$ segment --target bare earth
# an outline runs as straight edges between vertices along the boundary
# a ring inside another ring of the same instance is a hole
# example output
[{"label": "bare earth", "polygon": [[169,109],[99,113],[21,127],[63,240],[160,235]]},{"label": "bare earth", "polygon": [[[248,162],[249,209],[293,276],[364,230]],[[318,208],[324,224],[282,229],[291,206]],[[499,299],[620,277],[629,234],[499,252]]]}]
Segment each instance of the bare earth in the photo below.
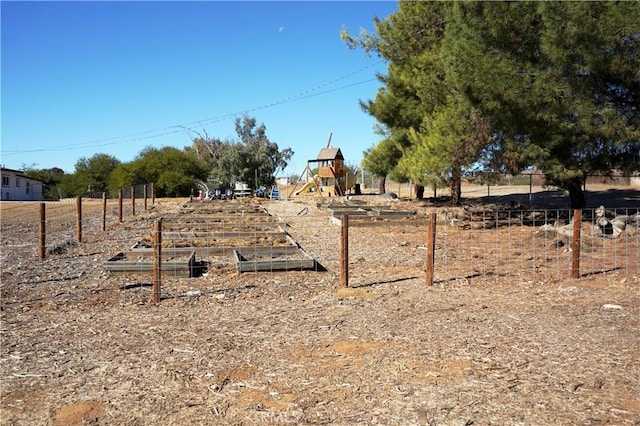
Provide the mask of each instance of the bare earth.
[{"label": "bare earth", "polygon": [[[323,271],[275,271],[238,274],[230,261],[214,259],[203,276],[192,278],[164,278],[161,304],[149,304],[151,275],[113,276],[103,268],[105,260],[149,234],[156,217],[179,214],[189,204],[184,200],[164,200],[120,225],[111,223],[105,236],[88,231],[86,241],[37,260],[34,238],[33,207],[2,206],[1,372],[0,425],[180,425],[328,424],[337,425],[548,425],[640,425],[640,271],[636,268],[623,268],[576,279],[567,278],[542,280],[528,274],[442,280],[432,287],[424,285],[424,227],[392,225],[371,230],[355,228],[350,232],[350,288],[340,288],[339,249],[340,228],[328,222],[328,212],[307,201],[261,201],[271,214],[286,219],[288,233],[327,269]],[[398,206],[423,213],[444,207],[402,200]],[[637,206],[638,192],[628,191],[618,201]],[[236,200],[219,203],[251,206],[254,200]],[[362,202],[378,203],[378,196],[362,196]],[[86,215],[97,214],[98,206],[86,205]],[[187,290],[199,289],[201,296],[187,297]]]}]

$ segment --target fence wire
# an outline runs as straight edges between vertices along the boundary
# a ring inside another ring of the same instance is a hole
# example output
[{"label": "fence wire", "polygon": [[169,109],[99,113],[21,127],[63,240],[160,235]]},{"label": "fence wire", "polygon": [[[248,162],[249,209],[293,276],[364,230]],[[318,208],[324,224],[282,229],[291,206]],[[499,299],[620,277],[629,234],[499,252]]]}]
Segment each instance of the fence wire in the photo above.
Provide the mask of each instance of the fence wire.
[{"label": "fence wire", "polygon": [[[160,201],[144,210],[143,199],[137,198],[134,210],[131,200],[123,201],[123,222],[119,220],[119,199],[107,199],[106,210],[101,199],[82,200],[82,236],[78,242],[77,200],[46,203],[46,259],[39,260],[39,237],[40,203],[2,203],[2,275],[21,285],[30,285],[30,281],[51,284],[84,279],[97,289],[114,291],[122,298],[144,302],[151,296],[157,238],[153,225],[161,219],[161,261],[162,299],[190,297],[205,293],[220,297],[264,285],[276,283],[312,293],[315,284],[330,281],[339,286],[344,257],[347,253],[349,286],[366,289],[385,284],[397,285],[406,280],[424,280],[427,261],[427,217],[425,213],[374,216],[364,208],[344,210],[302,202],[260,200],[218,200],[207,203],[186,199],[182,202]],[[573,211],[565,209],[491,211],[481,209],[461,215],[438,209],[434,261],[434,283],[443,285],[476,279],[487,281],[508,279],[516,283],[562,280],[571,278],[573,253]],[[586,208],[581,214],[579,262],[581,276],[618,272],[631,275],[640,273],[640,238],[638,209],[619,209],[606,212]],[[346,253],[341,245],[341,216],[349,214],[348,247]],[[43,271],[38,281],[26,273],[25,263],[34,263]]]},{"label": "fence wire", "polygon": [[[491,212],[483,211],[469,221],[459,222],[454,219],[438,224],[436,259],[436,280],[445,280],[483,276],[508,277],[521,281],[541,281],[562,279],[571,277],[574,242],[573,237],[572,210],[550,210],[528,211]],[[582,210],[582,222],[580,230],[580,276],[625,269],[638,272],[640,255],[637,210],[622,209],[617,216],[631,219],[621,234],[614,236],[597,224],[598,218],[595,210]]]}]

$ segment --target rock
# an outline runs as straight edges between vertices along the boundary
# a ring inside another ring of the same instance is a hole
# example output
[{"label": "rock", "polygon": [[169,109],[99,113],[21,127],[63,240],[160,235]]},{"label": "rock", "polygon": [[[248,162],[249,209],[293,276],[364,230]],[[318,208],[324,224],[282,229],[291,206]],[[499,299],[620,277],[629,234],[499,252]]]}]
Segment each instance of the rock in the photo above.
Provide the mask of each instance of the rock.
[{"label": "rock", "polygon": [[197,298],[198,297],[202,294],[200,290],[188,290],[185,294],[185,296],[193,298]]},{"label": "rock", "polygon": [[392,192],[386,192],[380,195],[380,197],[384,199],[389,199],[394,200],[398,198],[398,196],[396,193]]},{"label": "rock", "polygon": [[623,307],[619,305],[615,304],[605,304],[601,307],[604,309],[621,310],[623,309]]}]

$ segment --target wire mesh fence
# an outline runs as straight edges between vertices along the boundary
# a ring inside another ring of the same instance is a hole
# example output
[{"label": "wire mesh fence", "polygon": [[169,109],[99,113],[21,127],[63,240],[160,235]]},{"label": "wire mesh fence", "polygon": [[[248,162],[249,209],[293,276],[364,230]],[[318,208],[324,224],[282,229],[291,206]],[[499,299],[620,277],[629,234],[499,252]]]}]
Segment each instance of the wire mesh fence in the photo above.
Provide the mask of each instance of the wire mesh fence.
[{"label": "wire mesh fence", "polygon": [[[623,232],[616,236],[597,224],[598,218],[595,210],[581,210],[580,215],[579,247],[574,242],[573,210],[539,210],[507,211],[482,211],[469,221],[459,222],[454,219],[444,222],[439,226],[436,256],[437,279],[446,280],[484,276],[506,277],[528,281],[542,281],[564,279],[572,276],[572,262],[578,257],[580,275],[601,273],[623,269],[638,272],[640,249],[639,244],[637,210],[623,209],[618,217],[630,218]],[[574,251],[577,246],[579,250],[577,257]]]},{"label": "wire mesh fence", "polygon": [[[184,409],[183,401],[205,402],[191,418],[211,418],[211,424],[272,420],[294,411],[285,421],[318,420],[317,409],[337,394],[352,401],[345,418],[322,412],[322,422],[361,420],[363,403],[369,411],[396,394],[403,401],[394,412],[372,421],[407,418],[425,420],[410,410],[438,392],[445,396],[427,408],[439,413],[452,392],[459,392],[476,406],[457,414],[464,424],[487,400],[495,401],[487,413],[503,412],[513,393],[513,370],[521,379],[516,390],[527,401],[515,403],[514,413],[527,405],[532,390],[549,388],[533,396],[538,400],[570,401],[566,406],[592,403],[594,389],[574,389],[595,380],[597,393],[604,373],[618,391],[604,395],[607,401],[618,401],[638,388],[626,366],[633,363],[637,340],[638,232],[636,210],[580,211],[580,270],[584,280],[570,280],[573,257],[573,211],[537,209],[454,209],[402,202],[373,205],[378,196],[351,200],[320,201],[220,200],[205,202],[166,198],[117,222],[117,200],[109,200],[107,212],[110,221],[104,234],[89,218],[101,219],[100,200],[83,202],[84,234],[81,242],[40,259],[37,252],[38,205],[22,212],[2,202],[2,275],[0,289],[5,346],[3,379],[14,394],[15,421],[44,418],[77,406],[66,391],[72,388],[92,401],[104,402],[105,412],[119,423],[136,422],[138,418],[117,416],[120,412],[149,413],[169,400],[179,401],[156,415],[160,423],[167,413]],[[47,207],[48,239],[75,238],[76,206],[74,201]],[[21,402],[24,388],[48,389],[48,412],[34,411]],[[429,259],[428,222],[436,213],[434,287],[426,287],[425,270]],[[348,248],[349,288],[342,289],[342,217],[348,217]],[[153,306],[156,247],[161,246],[161,303]],[[565,419],[607,418],[614,402],[580,418],[580,406]],[[135,267],[121,271],[107,270],[107,261],[120,265],[119,252]],[[129,379],[134,378],[138,397],[131,398]],[[181,250],[196,252],[193,261],[179,255]],[[382,389],[358,400],[362,390]],[[272,407],[281,400],[291,403],[280,410]],[[297,248],[314,260],[310,267]],[[56,219],[54,212],[71,217],[65,221]],[[391,372],[376,383],[380,371]],[[602,365],[617,367],[603,372]],[[475,398],[486,390],[487,398]]]},{"label": "wire mesh fence", "polygon": [[54,202],[23,202],[3,203],[1,227],[4,248],[22,248],[28,250],[20,256],[40,255],[41,244],[44,251],[44,256],[65,253],[71,254],[81,243],[92,243],[108,240],[111,232],[121,225],[122,219],[132,216],[137,208],[139,212],[144,211],[144,199],[123,201],[118,199],[78,197],[74,199],[65,199]]},{"label": "wire mesh fence", "polygon": [[[367,289],[374,286],[411,280],[424,280],[428,262],[428,213],[437,212],[433,274],[434,283],[443,285],[474,280],[510,280],[514,282],[544,282],[571,278],[578,258],[580,276],[616,272],[631,275],[640,273],[640,239],[638,209],[620,209],[608,211],[585,209],[580,212],[579,245],[574,242],[573,211],[567,209],[477,210],[428,209],[407,212],[392,208],[376,209],[360,204],[340,206],[300,202],[257,199],[200,201],[186,199],[159,200],[145,209],[143,197],[119,204],[121,199],[82,199],[80,212],[78,199],[45,204],[45,259],[40,259],[41,233],[41,203],[2,203],[2,269],[19,283],[39,282],[29,270],[50,271],[45,281],[50,284],[84,278],[97,288],[117,291],[122,296],[146,301],[154,295],[153,284],[158,280],[162,282],[161,298],[189,297],[205,293],[213,294],[277,282],[310,292],[316,283],[329,281],[340,287],[346,271],[349,287]],[[341,221],[346,214],[349,218],[347,251]],[[163,224],[159,232],[155,227],[159,220]]]}]

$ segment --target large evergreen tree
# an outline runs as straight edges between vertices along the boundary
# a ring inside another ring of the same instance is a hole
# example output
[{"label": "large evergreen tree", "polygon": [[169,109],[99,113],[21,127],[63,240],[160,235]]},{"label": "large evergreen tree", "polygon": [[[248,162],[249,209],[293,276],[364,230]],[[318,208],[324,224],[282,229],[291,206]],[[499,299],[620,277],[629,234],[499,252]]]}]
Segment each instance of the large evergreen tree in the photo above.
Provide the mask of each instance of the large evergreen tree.
[{"label": "large evergreen tree", "polygon": [[450,179],[454,204],[459,201],[459,177],[465,168],[485,164],[498,171],[516,172],[529,165],[536,165],[545,172],[549,181],[569,191],[572,207],[583,207],[585,202],[581,186],[588,173],[609,171],[614,168],[637,171],[640,160],[639,109],[640,83],[640,5],[636,2],[400,2],[398,11],[384,20],[375,20],[377,35],[364,33],[357,38],[342,33],[348,44],[378,54],[389,62],[388,74],[379,78],[385,84],[374,100],[363,104],[365,110],[388,127],[395,140],[402,141],[404,155],[398,163],[414,181],[425,182],[425,177],[444,176]]},{"label": "large evergreen tree", "polygon": [[584,207],[585,199],[581,189],[588,173],[606,173],[615,168],[627,170],[638,169],[640,146],[638,98],[640,94],[640,9],[637,2],[622,3],[604,2],[502,3],[491,4],[459,3],[453,10],[450,43],[446,44],[446,54],[457,71],[452,77],[458,87],[464,87],[468,98],[491,119],[496,133],[495,143],[484,154],[513,173],[532,163],[544,171],[548,181],[569,191],[571,207]]},{"label": "large evergreen tree", "polygon": [[362,168],[380,178],[379,181],[379,193],[381,194],[386,191],[385,181],[387,176],[394,170],[402,154],[396,143],[391,139],[385,139],[376,145],[371,147],[364,152],[364,156],[362,162]]}]

